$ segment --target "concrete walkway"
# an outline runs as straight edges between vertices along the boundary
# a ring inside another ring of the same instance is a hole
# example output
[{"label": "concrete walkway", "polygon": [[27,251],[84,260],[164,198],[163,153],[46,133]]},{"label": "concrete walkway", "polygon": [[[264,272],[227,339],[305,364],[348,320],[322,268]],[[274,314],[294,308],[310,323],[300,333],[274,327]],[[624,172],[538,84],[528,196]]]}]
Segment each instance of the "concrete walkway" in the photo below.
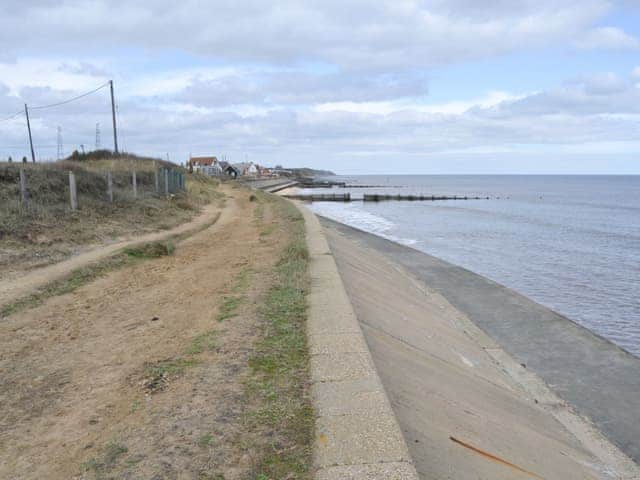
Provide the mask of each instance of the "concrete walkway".
[{"label": "concrete walkway", "polygon": [[314,446],[314,460],[315,478],[322,480],[418,480],[402,434],[376,371],[361,330],[346,293],[317,217],[304,207],[297,204],[305,219],[310,260],[311,291],[309,297],[308,337],[311,356],[311,373],[313,401],[316,414],[316,432]]},{"label": "concrete walkway", "polygon": [[[545,359],[560,362],[553,371],[569,370],[576,378],[562,390],[580,387],[594,408],[611,393],[599,393],[597,385],[589,390],[577,375],[585,375],[585,380],[605,381],[631,404],[618,403],[617,418],[626,420],[625,439],[637,430],[639,409],[630,409],[640,397],[631,395],[640,370],[614,372],[624,376],[607,380],[602,371],[590,372],[588,359],[584,372],[574,360],[547,350],[562,347],[566,357],[577,356],[591,348],[594,362],[603,361],[601,349],[613,357],[611,368],[616,369],[619,361],[634,363],[625,354],[561,317],[556,320],[555,331],[549,332],[546,325],[551,312],[506,289],[464,270],[372,235],[323,219],[326,234],[351,301],[362,327],[380,377],[390,399],[420,477],[424,479],[514,479],[537,478],[570,480],[640,478],[638,467],[589,423],[577,415],[532,372],[540,364],[549,367]],[[511,325],[521,336],[516,340],[498,334],[496,343],[473,323],[489,331],[479,315],[484,312],[495,322]],[[536,354],[531,362],[514,353],[516,361],[507,353],[531,343]],[[534,328],[524,328],[520,322],[538,322]],[[543,335],[550,335],[547,344],[538,337]]]}]

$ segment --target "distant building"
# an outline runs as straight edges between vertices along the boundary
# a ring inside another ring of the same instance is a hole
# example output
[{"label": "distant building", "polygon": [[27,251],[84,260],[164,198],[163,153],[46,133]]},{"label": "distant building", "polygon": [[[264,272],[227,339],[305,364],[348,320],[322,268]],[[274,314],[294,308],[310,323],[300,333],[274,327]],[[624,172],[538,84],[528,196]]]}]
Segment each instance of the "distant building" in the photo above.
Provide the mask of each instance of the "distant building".
[{"label": "distant building", "polygon": [[223,170],[216,156],[202,156],[200,157],[190,157],[187,163],[187,168],[191,171],[199,172],[211,176],[220,176],[223,174]]},{"label": "distant building", "polygon": [[223,171],[225,174],[233,178],[237,178],[240,174],[239,170],[234,166],[229,164],[227,164]]}]

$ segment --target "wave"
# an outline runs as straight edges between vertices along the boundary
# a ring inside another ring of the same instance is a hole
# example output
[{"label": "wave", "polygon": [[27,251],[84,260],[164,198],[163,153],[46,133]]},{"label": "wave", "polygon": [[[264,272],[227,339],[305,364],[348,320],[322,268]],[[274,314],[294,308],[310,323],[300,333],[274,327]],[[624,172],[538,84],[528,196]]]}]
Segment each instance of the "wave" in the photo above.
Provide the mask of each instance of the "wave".
[{"label": "wave", "polygon": [[382,237],[395,242],[408,246],[414,245],[419,242],[416,239],[399,237],[391,233],[397,225],[385,218],[363,210],[356,205],[347,203],[346,204],[333,202],[314,202],[309,206],[313,212],[331,219]]}]

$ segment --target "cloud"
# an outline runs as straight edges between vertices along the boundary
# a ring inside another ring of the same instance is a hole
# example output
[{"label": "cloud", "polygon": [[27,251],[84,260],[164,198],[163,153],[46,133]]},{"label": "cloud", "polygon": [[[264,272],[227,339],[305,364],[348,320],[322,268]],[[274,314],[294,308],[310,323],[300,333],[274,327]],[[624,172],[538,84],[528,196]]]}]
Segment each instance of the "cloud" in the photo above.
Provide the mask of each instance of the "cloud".
[{"label": "cloud", "polygon": [[610,73],[569,80],[565,85],[527,96],[514,101],[503,102],[492,108],[480,112],[495,116],[532,116],[566,115],[578,117],[592,115],[603,115],[640,114],[640,88],[636,87],[630,79],[621,78]]},{"label": "cloud", "polygon": [[0,62],[0,81],[9,87],[15,95],[23,87],[39,87],[75,91],[79,92],[90,89],[109,79],[106,72],[96,65],[85,62],[79,62],[53,57],[22,57],[13,62]]},{"label": "cloud", "polygon": [[355,102],[378,101],[419,97],[427,94],[427,80],[424,74],[406,72],[402,75],[393,74],[367,75],[345,72],[330,74],[285,70],[277,72],[240,72],[211,79],[193,78],[183,90],[175,96],[175,100],[191,103],[198,106],[218,107],[228,105],[238,105],[252,103],[262,105],[307,105],[328,102],[350,101]]},{"label": "cloud", "polygon": [[[157,51],[175,49],[202,56],[237,61],[265,62],[287,64],[310,61],[325,62],[347,69],[379,70],[392,68],[403,69],[455,63],[469,59],[485,58],[519,50],[576,41],[584,48],[631,44],[631,37],[611,27],[591,28],[610,7],[606,0],[520,1],[503,2],[437,1],[428,3],[406,0],[300,2],[293,0],[262,2],[250,0],[200,2],[195,0],[172,2],[165,0],[144,4],[127,2],[123,0],[51,3],[5,0],[0,9],[0,50],[11,52],[17,48],[15,38],[21,38],[20,49],[37,48],[42,52],[91,52],[100,47],[122,47]],[[21,29],[25,18],[38,35],[25,37]]]},{"label": "cloud", "polygon": [[[611,72],[577,76],[555,86],[537,91],[518,91],[514,84],[521,72],[505,71],[499,82],[483,70],[486,60],[505,55],[503,65],[512,66],[507,57],[547,48],[578,56],[586,50],[613,49],[633,52],[639,41],[620,28],[600,24],[614,9],[608,0],[519,0],[487,2],[468,0],[379,0],[326,0],[318,2],[238,0],[234,2],[158,1],[139,4],[119,0],[86,2],[64,1],[54,6],[51,2],[4,0],[0,6],[0,65],[0,112],[12,113],[26,101],[32,105],[54,103],[86,91],[111,78],[115,79],[122,147],[181,160],[191,153],[226,153],[233,159],[244,159],[244,154],[266,163],[284,162],[338,168],[346,161],[367,171],[367,159],[388,156],[400,165],[407,159],[422,159],[434,155],[488,155],[557,149],[580,151],[581,145],[636,148],[640,109],[640,67],[624,77]],[[96,123],[101,122],[104,145],[110,138],[110,112],[106,90],[61,108],[33,112],[33,130],[38,152],[55,154],[56,127],[61,125],[66,149],[93,144]],[[462,92],[452,85],[430,97],[430,80],[457,63],[472,72]],[[0,156],[7,155],[3,146],[24,145],[24,119],[0,124]],[[38,35],[23,37],[22,26],[26,18]],[[489,87],[476,90],[475,74]]]},{"label": "cloud", "polygon": [[636,50],[640,48],[640,41],[635,37],[628,34],[619,28],[611,27],[599,27],[588,30],[580,37],[575,42],[578,48],[585,49],[631,50]]}]

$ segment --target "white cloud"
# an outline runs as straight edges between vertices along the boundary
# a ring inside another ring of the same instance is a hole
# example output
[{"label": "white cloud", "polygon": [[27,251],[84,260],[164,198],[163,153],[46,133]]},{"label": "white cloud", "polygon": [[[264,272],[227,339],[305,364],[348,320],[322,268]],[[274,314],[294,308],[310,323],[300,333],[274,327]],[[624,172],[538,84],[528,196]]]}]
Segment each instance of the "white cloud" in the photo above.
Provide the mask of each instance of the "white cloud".
[{"label": "white cloud", "polygon": [[[368,157],[389,155],[418,159],[428,155],[483,155],[554,150],[575,153],[588,144],[595,151],[621,151],[621,144],[637,151],[640,114],[640,66],[624,77],[611,73],[578,76],[554,88],[525,93],[512,86],[521,72],[505,72],[503,85],[482,94],[472,88],[436,102],[429,97],[429,78],[448,66],[474,60],[474,75],[483,76],[484,60],[541,48],[568,49],[635,49],[639,41],[621,29],[597,23],[613,8],[607,0],[523,0],[488,2],[465,0],[435,0],[428,2],[409,0],[326,0],[319,2],[238,0],[234,2],[158,1],[138,5],[123,0],[53,3],[4,0],[0,7],[0,112],[10,113],[22,107],[23,99],[31,103],[52,103],[86,91],[114,77],[123,145],[139,152],[159,155],[169,151],[176,161],[192,150],[242,156],[246,153],[264,162],[290,158],[292,163],[334,167],[356,155],[364,165]],[[110,112],[106,91],[60,109],[33,112],[35,146],[43,151],[55,144],[57,126],[61,124],[66,147],[92,144],[95,122],[101,122],[104,140],[109,138]],[[0,157],[7,154],[3,146],[25,145],[24,120],[0,124]],[[38,35],[22,37],[22,26],[27,17]],[[491,77],[477,83],[490,86]],[[108,52],[94,59],[95,51]]]},{"label": "white cloud", "polygon": [[578,47],[582,49],[600,49],[623,50],[636,50],[640,48],[640,41],[635,37],[616,27],[599,27],[588,30],[580,37],[575,42]]},{"label": "white cloud", "polygon": [[[295,0],[264,2],[249,0],[199,2],[195,0],[178,2],[160,1],[138,4],[122,0],[57,3],[5,0],[0,9],[0,49],[10,53],[19,46],[14,39],[21,38],[20,49],[37,48],[42,52],[93,52],[99,47],[123,46],[155,51],[170,48],[205,56],[236,61],[262,61],[289,64],[300,61],[321,61],[353,69],[409,68],[454,63],[468,59],[489,57],[519,50],[575,41],[585,47],[628,45],[633,39],[612,27],[592,29],[593,25],[611,7],[606,0],[520,1],[485,3],[463,1],[426,3],[406,0],[299,2]],[[23,24],[28,17],[31,31],[37,31],[39,35],[23,36]]]},{"label": "white cloud", "polygon": [[516,100],[525,97],[526,94],[517,95],[506,92],[498,91],[492,91],[481,97],[467,101],[457,101],[441,103],[419,103],[415,99],[411,100],[378,102],[338,102],[322,103],[314,106],[314,111],[321,112],[328,112],[337,111],[355,113],[364,113],[386,115],[396,112],[407,111],[426,113],[454,115],[461,114],[476,108],[490,108],[508,100]]},{"label": "white cloud", "polygon": [[108,79],[106,74],[97,75],[96,70],[103,68],[99,65],[93,65],[95,70],[90,71],[86,62],[63,59],[37,57],[19,58],[14,62],[0,62],[0,81],[11,89],[16,96],[23,87],[43,87],[71,91],[80,91],[94,88]]}]

